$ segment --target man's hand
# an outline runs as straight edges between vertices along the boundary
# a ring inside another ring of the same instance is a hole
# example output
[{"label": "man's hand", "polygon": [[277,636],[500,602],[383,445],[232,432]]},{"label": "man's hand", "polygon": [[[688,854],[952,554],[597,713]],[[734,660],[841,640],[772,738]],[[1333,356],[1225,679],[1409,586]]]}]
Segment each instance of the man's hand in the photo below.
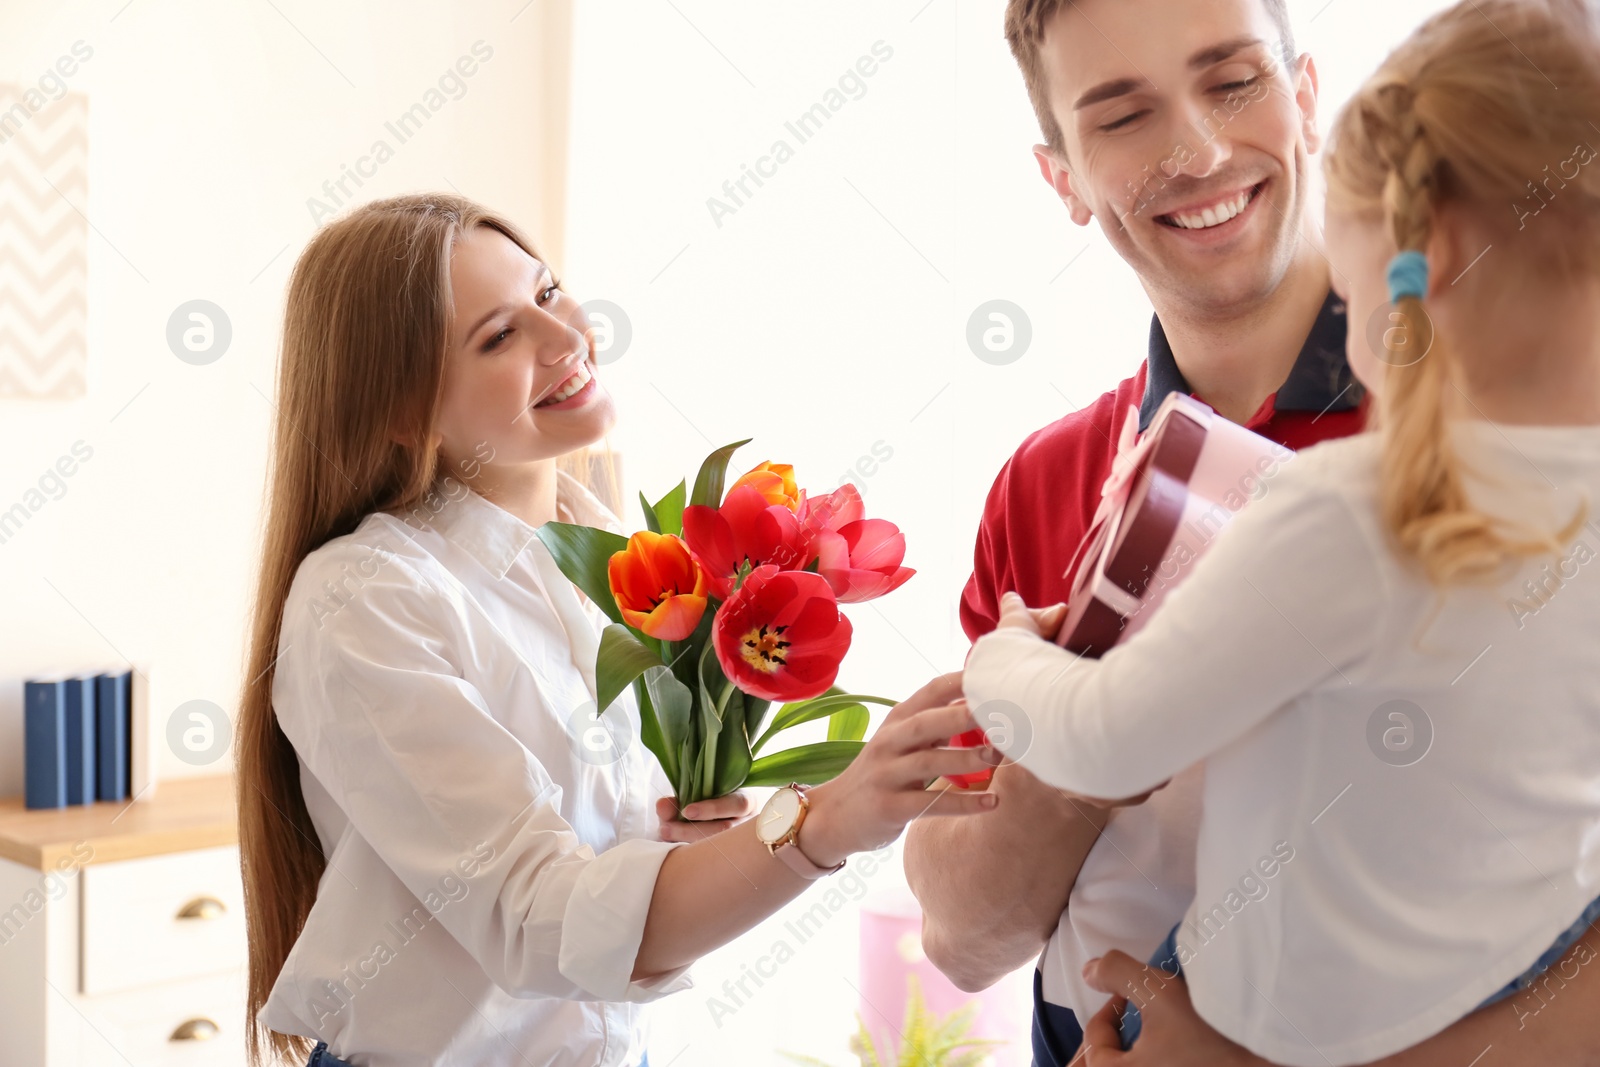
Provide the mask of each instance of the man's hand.
[{"label": "man's hand", "polygon": [[692,843],[725,831],[743,822],[756,812],[754,800],[741,790],[722,797],[694,802],[680,811],[674,797],[662,797],[656,801],[661,841],[677,843]]},{"label": "man's hand", "polygon": [[[1083,973],[1090,986],[1113,997],[1092,1019],[1084,1030],[1083,1067],[1272,1067],[1246,1049],[1224,1038],[1200,1019],[1192,1007],[1184,980],[1143,964],[1117,950],[1090,962]],[[1142,1014],[1141,1034],[1130,1050],[1122,1051],[1119,1023],[1128,999],[1133,999]]]}]

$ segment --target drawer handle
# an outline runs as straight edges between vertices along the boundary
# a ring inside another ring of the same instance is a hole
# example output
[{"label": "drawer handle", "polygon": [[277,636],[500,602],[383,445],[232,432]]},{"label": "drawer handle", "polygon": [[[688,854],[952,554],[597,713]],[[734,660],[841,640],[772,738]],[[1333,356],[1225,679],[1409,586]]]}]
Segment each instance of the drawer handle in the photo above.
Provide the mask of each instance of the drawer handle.
[{"label": "drawer handle", "polygon": [[202,1017],[186,1020],[175,1029],[169,1039],[171,1041],[201,1041],[213,1039],[219,1034],[220,1030],[216,1023],[209,1019]]},{"label": "drawer handle", "polygon": [[202,896],[194,899],[182,907],[177,914],[177,919],[212,919],[222,916],[226,911],[226,907],[221,901],[214,897],[208,896]]}]

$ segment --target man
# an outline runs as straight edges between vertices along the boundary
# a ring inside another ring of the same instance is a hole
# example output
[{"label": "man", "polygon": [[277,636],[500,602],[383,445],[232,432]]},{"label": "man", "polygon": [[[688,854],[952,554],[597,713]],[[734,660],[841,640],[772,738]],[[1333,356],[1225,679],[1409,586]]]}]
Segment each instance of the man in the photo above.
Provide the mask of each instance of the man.
[{"label": "man", "polygon": [[[995,627],[1001,594],[1013,589],[1036,608],[1068,599],[1065,570],[1094,512],[1127,407],[1139,408],[1141,430],[1169,391],[1190,392],[1236,422],[1293,449],[1360,430],[1365,420],[1366,398],[1345,364],[1345,309],[1329,292],[1327,263],[1320,252],[1320,207],[1311,195],[1312,156],[1319,148],[1316,68],[1309,55],[1296,55],[1284,0],[1009,0],[1005,28],[1046,140],[1033,148],[1042,174],[1080,226],[1095,219],[1117,252],[1134,268],[1154,307],[1147,362],[1112,392],[1030,436],[1001,470],[988,498],[959,612],[970,640]],[[997,768],[990,788],[1003,800],[987,817],[917,822],[907,831],[907,877],[924,907],[924,950],[960,988],[980,990],[1036,956],[1034,1052],[1037,1067],[1068,1063],[1082,1043],[1082,1028],[1107,1000],[1081,974],[1086,962],[1117,948],[1145,960],[1181,918],[1192,896],[1201,771],[1187,771],[1143,803],[1103,810],[1044,786],[1015,764]],[[1570,1014],[1547,1029],[1565,1034],[1596,1024]],[[1138,973],[1131,961],[1121,960],[1105,972]],[[1450,1031],[1405,1056],[1451,1038]]]}]

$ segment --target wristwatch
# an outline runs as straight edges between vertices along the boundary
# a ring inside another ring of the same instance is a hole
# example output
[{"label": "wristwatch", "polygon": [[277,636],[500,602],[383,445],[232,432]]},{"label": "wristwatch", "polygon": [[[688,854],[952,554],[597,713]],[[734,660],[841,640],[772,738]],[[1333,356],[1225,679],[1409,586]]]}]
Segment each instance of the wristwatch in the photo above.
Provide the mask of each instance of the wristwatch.
[{"label": "wristwatch", "polygon": [[843,860],[831,867],[820,867],[810,861],[798,847],[798,836],[809,809],[806,787],[792,783],[775,791],[758,814],[756,822],[756,835],[768,848],[770,852],[803,878],[813,880],[836,872],[844,866]]}]

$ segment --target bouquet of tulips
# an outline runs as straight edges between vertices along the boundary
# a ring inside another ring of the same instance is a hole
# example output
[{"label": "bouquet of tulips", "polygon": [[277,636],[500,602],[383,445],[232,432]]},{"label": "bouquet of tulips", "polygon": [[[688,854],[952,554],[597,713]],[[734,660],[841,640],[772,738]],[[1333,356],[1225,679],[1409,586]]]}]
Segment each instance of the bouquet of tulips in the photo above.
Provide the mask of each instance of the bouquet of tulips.
[{"label": "bouquet of tulips", "polygon": [[[792,465],[763,462],[723,489],[729,460],[745,440],[717,449],[702,464],[691,493],[683,481],[654,504],[640,494],[646,528],[629,537],[590,527],[550,521],[537,532],[562,571],[612,620],[601,635],[595,673],[599,716],[630,685],[639,701],[642,741],[664,768],[681,807],[747,786],[823,782],[842,771],[860,750],[868,723],[867,703],[892,705],[888,699],[843,692],[833,685],[853,632],[838,603],[870,600],[896,589],[915,573],[902,565],[905,537],[892,522],[864,517],[860,494],[849,484],[820,497],[796,489]],[[761,754],[768,742],[782,730],[827,716],[829,740]],[[783,704],[767,722],[773,701]]]}]

